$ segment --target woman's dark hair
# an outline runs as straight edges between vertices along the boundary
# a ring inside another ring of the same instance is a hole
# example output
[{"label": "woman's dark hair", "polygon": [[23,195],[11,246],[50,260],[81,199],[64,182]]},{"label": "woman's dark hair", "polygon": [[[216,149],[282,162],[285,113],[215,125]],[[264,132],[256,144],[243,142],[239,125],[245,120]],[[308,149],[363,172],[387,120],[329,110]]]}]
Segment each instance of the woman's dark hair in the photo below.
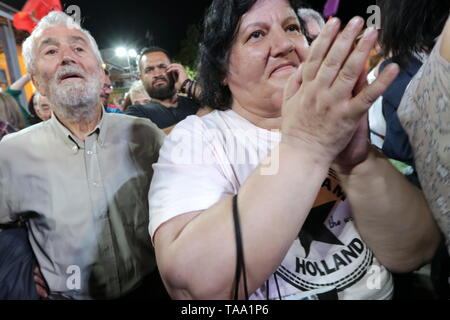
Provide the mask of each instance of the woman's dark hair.
[{"label": "woman's dark hair", "polygon": [[402,65],[406,64],[408,59],[412,54],[421,52],[430,53],[435,45],[435,39],[441,34],[444,27],[450,11],[450,1],[446,0],[377,0],[377,4],[381,10],[381,46],[385,57],[393,56],[394,60]]},{"label": "woman's dark hair", "polygon": [[36,93],[32,95],[29,101],[28,106],[28,110],[32,116],[32,117],[37,118],[37,115],[35,109],[34,102],[36,94]]},{"label": "woman's dark hair", "polygon": [[31,116],[29,120],[29,121],[31,124],[32,125],[42,122],[42,121],[37,115],[35,108],[35,98],[37,94],[38,93],[36,93],[31,96],[31,97],[28,104],[28,110]]},{"label": "woman's dark hair", "polygon": [[[250,10],[257,0],[214,0],[206,13],[204,21],[203,39],[200,45],[199,58],[199,80],[202,91],[202,104],[211,108],[221,110],[226,110],[230,108],[232,100],[232,96],[228,86],[224,85],[223,81],[228,71],[229,52],[238,29],[240,20],[245,13]],[[296,1],[289,0],[290,4],[296,12]],[[301,20],[302,31],[306,34],[304,24]]]}]

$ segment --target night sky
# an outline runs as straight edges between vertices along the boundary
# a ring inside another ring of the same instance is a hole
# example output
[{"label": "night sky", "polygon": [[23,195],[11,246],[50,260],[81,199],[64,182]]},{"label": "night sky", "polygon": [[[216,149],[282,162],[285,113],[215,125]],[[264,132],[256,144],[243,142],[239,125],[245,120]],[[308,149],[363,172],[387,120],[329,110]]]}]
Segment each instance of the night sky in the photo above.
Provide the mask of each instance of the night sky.
[{"label": "night sky", "polygon": [[[152,34],[155,44],[165,48],[173,55],[177,54],[180,48],[180,42],[185,37],[187,25],[194,24],[201,25],[203,15],[211,0],[138,0],[115,1],[94,0],[61,0],[63,6],[76,5],[80,7],[83,20],[83,26],[90,31],[96,39],[101,49],[114,48],[118,46],[135,47],[138,51],[143,47],[149,44],[145,37],[147,31]],[[357,14],[366,17],[365,12],[367,7],[376,0],[358,0],[360,1],[341,0],[341,6],[338,16],[345,21]],[[312,7],[322,12],[325,0],[304,0]],[[27,0],[4,0],[4,2],[18,9],[22,8]]]}]

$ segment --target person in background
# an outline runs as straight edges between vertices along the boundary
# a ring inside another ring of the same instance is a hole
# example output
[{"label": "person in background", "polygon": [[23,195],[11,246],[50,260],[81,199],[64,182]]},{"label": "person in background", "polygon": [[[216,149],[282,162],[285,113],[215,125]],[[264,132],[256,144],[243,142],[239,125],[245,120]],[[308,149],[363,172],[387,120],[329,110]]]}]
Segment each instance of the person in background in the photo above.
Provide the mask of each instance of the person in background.
[{"label": "person in background", "polygon": [[33,117],[37,119],[39,119],[35,122],[38,123],[42,121],[46,121],[50,119],[52,115],[52,113],[50,105],[48,98],[41,95],[37,92],[31,97],[29,105],[29,110]]},{"label": "person in background", "polygon": [[124,100],[122,104],[122,109],[125,113],[129,106],[145,105],[151,102],[151,99],[143,85],[141,80],[137,80],[139,81],[134,82],[130,89],[125,95]]},{"label": "person in background", "polygon": [[26,110],[24,106],[21,105],[20,96],[22,95],[24,87],[31,81],[31,78],[29,74],[25,74],[9,87],[7,88],[6,93],[12,96],[16,101],[18,105],[23,116],[25,122],[25,126],[27,127],[34,124],[35,122],[32,115],[29,110]]},{"label": "person in background", "polygon": [[116,113],[120,114],[123,113],[120,107],[110,104],[109,103],[110,96],[114,89],[110,78],[110,74],[108,70],[104,68],[105,78],[104,83],[102,89],[100,97],[101,97],[104,108],[107,113]]},{"label": "person in background", "polygon": [[[404,113],[405,120],[413,116],[421,116],[421,128],[417,127],[417,137],[408,133],[400,120],[399,113],[400,103],[408,98],[404,94],[414,78],[419,74],[434,48],[447,20],[450,9],[450,2],[437,0],[417,0],[413,1],[403,0],[378,0],[377,4],[381,10],[381,35],[380,42],[381,50],[384,60],[380,65],[379,70],[383,70],[391,61],[400,64],[400,74],[371,110],[370,118],[372,132],[378,134],[378,145],[382,151],[408,179],[412,183],[418,188],[422,188],[421,183],[426,180],[428,187],[424,192],[440,226],[445,225],[441,219],[442,215],[436,211],[435,193],[437,189],[431,181],[432,174],[419,176],[416,166],[416,159],[424,160],[425,153],[415,154],[419,150],[427,150],[426,157],[431,157],[434,153],[427,148],[416,145],[412,147],[410,140],[414,138],[416,143],[430,140],[424,138],[425,132],[423,131],[426,127],[428,136],[438,132],[422,123],[432,115],[432,109],[437,105],[421,106],[421,111],[414,110],[416,102],[405,108],[410,114]],[[450,258],[446,249],[445,240],[446,229],[443,229],[442,241],[431,262],[431,276],[435,291],[431,294],[447,300],[450,296],[450,288],[447,281],[450,276]],[[417,278],[413,273],[408,274],[396,274],[394,278],[396,282],[396,295],[403,299],[411,298],[414,293],[415,282]],[[433,88],[430,92],[423,90],[418,91],[426,98],[438,91]],[[421,162],[422,170],[434,170],[435,166]],[[430,110],[430,115],[423,114],[424,110]],[[413,120],[410,125],[418,125]],[[442,78],[444,82],[450,81]],[[436,63],[434,68],[438,68]]]},{"label": "person in background", "polygon": [[37,116],[35,108],[35,97],[37,93],[36,91],[31,97],[28,103],[28,109],[31,117],[30,121],[31,125],[33,125],[42,122],[42,120]]},{"label": "person in background", "polygon": [[131,105],[132,107],[132,103],[129,92],[127,92],[122,100],[121,106],[121,110],[125,113],[126,113],[126,111]]},{"label": "person in background", "polygon": [[151,102],[151,99],[144,87],[141,80],[137,80],[132,86],[129,92],[129,96],[131,100],[131,104],[134,105],[145,105]]},{"label": "person in background", "polygon": [[145,89],[152,100],[144,105],[135,105],[128,108],[125,114],[149,119],[161,129],[167,129],[172,127],[190,115],[195,115],[200,109],[199,99],[201,92],[195,81],[190,80],[183,66],[179,64],[172,63],[167,51],[158,47],[150,47],[143,50],[138,60],[141,80]]},{"label": "person in background", "polygon": [[1,141],[3,137],[9,134],[13,133],[17,131],[15,128],[5,121],[1,119],[0,120],[0,139]]},{"label": "person in background", "polygon": [[325,25],[325,21],[321,14],[313,9],[307,8],[301,8],[297,10],[298,17],[305,22],[306,26],[307,33],[306,37],[310,45],[318,36]]},{"label": "person in background", "polygon": [[[411,150],[422,189],[443,235],[443,240],[433,260],[431,267],[431,278],[439,298],[445,300],[450,299],[450,203],[449,199],[450,191],[449,183],[450,163],[450,136],[449,132],[450,124],[450,19],[447,11],[441,12],[437,11],[434,19],[430,18],[430,24],[422,28],[432,31],[426,39],[428,43],[427,52],[433,47],[433,49],[416,75],[411,81],[404,95],[397,112],[399,120],[407,135]],[[432,37],[440,31],[433,29],[440,25],[444,15],[448,15],[445,27],[439,37]],[[430,1],[420,1],[424,7],[431,5]],[[404,19],[410,22],[409,17],[405,15]]]},{"label": "person in background", "polygon": [[[5,300],[38,299],[39,297],[33,281],[34,271],[36,265],[34,256],[28,241],[26,230],[18,225],[14,229],[4,230],[0,224],[0,264],[0,300]],[[6,136],[14,133],[25,127],[25,121],[17,103],[10,94],[0,93],[0,142]],[[4,178],[0,174],[0,180]],[[8,259],[14,256],[16,259]],[[6,186],[2,188],[7,188],[10,186]]]},{"label": "person in background", "polygon": [[26,126],[26,122],[19,106],[14,98],[10,95],[6,93],[0,93],[0,119],[4,121],[17,130],[23,130]]},{"label": "person in background", "polygon": [[377,4],[381,10],[381,30],[380,45],[384,59],[379,68],[380,72],[390,63],[394,62],[400,65],[400,74],[382,96],[382,116],[386,121],[386,129],[384,139],[382,143],[382,151],[388,158],[401,162],[398,166],[406,169],[406,177],[419,188],[420,184],[415,167],[413,154],[408,137],[399,120],[397,112],[404,93],[411,80],[417,73],[435,46],[435,41],[442,31],[450,10],[450,2],[437,0],[417,0],[413,1],[403,0],[378,0]]}]

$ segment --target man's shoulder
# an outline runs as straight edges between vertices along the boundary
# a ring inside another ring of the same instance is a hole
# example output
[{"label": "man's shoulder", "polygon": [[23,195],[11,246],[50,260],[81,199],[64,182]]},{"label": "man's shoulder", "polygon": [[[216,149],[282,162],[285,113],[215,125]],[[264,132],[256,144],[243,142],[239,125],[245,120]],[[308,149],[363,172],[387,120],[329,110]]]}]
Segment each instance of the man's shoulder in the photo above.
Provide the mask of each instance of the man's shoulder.
[{"label": "man's shoulder", "polygon": [[129,107],[126,109],[126,113],[132,112],[133,111],[150,112],[154,110],[159,110],[162,108],[166,108],[161,104],[160,103],[153,101],[151,101],[144,105],[133,105]]},{"label": "man's shoulder", "polygon": [[39,143],[43,141],[48,141],[49,136],[48,133],[48,125],[45,121],[17,132],[6,135],[0,142],[0,158],[5,159],[17,159],[21,155],[28,154],[37,150],[39,150]]},{"label": "man's shoulder", "polygon": [[141,123],[146,124],[150,126],[152,125],[152,122],[148,119],[135,116],[127,114],[111,113],[105,113],[105,117],[107,118],[107,121],[114,124],[114,126],[128,126]]},{"label": "man's shoulder", "polygon": [[28,145],[32,143],[36,140],[35,138],[40,136],[44,134],[48,131],[48,122],[42,122],[37,124],[16,132],[7,135],[1,140],[0,145],[20,145],[24,144]]},{"label": "man's shoulder", "polygon": [[124,135],[125,132],[132,132],[135,136],[140,133],[147,137],[147,139],[151,137],[163,138],[165,136],[162,130],[160,129],[151,121],[149,119],[136,117],[131,115],[121,114],[105,114],[109,127],[114,129],[113,132],[120,136]]}]

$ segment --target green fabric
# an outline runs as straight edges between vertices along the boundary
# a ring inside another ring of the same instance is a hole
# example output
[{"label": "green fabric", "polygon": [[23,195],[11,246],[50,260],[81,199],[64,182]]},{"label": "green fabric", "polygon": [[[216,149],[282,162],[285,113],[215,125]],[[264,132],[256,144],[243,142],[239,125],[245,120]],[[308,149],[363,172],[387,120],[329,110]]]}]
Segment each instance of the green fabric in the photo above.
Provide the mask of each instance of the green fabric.
[{"label": "green fabric", "polygon": [[409,175],[413,173],[414,171],[414,169],[410,166],[402,162],[396,160],[390,159],[389,160],[393,166],[397,168],[403,175]]},{"label": "green fabric", "polygon": [[19,106],[21,112],[25,120],[25,126],[28,127],[32,125],[33,125],[32,119],[33,119],[32,115],[22,106],[20,100],[20,96],[22,93],[22,91],[18,90],[13,90],[8,87],[6,91],[6,93],[10,95],[15,99]]}]

